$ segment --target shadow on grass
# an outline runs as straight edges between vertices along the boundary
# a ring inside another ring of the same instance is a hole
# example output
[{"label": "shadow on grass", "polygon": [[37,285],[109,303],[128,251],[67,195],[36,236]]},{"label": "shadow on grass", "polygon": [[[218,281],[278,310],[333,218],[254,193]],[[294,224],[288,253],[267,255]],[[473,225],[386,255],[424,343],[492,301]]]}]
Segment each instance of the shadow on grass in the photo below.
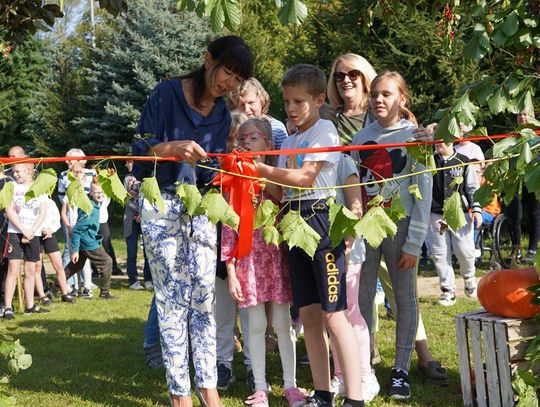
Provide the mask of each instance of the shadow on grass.
[{"label": "shadow on grass", "polygon": [[145,321],[135,318],[114,318],[101,322],[82,318],[74,320],[29,319],[18,323],[22,330],[18,331],[17,336],[33,358],[33,363],[27,374],[21,374],[13,379],[13,387],[21,391],[26,390],[40,394],[49,393],[54,397],[55,394],[68,394],[77,399],[102,405],[129,406],[168,405],[166,388],[163,370],[151,371],[144,364],[142,349],[142,333]]}]

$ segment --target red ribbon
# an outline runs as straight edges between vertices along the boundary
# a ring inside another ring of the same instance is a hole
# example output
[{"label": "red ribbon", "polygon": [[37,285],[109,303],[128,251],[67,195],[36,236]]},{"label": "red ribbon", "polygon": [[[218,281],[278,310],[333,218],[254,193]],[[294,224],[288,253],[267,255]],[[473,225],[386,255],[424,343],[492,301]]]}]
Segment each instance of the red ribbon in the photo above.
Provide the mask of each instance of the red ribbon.
[{"label": "red ribbon", "polygon": [[221,168],[232,174],[219,173],[214,180],[213,184],[222,186],[222,192],[228,192],[230,195],[230,204],[239,217],[238,239],[234,248],[227,258],[227,264],[234,260],[242,258],[251,252],[253,237],[253,229],[255,209],[254,204],[254,200],[262,190],[258,179],[251,179],[234,175],[233,174],[245,175],[255,178],[261,178],[252,159],[237,154],[234,152],[222,158]]}]

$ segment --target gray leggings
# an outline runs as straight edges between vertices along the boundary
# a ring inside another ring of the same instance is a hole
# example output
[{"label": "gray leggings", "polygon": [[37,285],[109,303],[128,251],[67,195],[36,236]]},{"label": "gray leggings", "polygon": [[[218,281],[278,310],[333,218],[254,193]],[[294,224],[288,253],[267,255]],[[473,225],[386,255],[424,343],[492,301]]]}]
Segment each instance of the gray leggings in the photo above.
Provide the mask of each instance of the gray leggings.
[{"label": "gray leggings", "polygon": [[363,264],[360,276],[359,303],[361,311],[371,332],[372,328],[373,308],[378,272],[382,256],[384,257],[389,273],[395,297],[397,307],[396,342],[396,353],[394,367],[408,371],[418,324],[418,305],[415,274],[417,269],[399,270],[397,266],[401,256],[402,248],[408,232],[409,218],[399,220],[397,233],[393,239],[388,238],[384,239],[381,245],[375,249],[366,243],[366,259]]}]

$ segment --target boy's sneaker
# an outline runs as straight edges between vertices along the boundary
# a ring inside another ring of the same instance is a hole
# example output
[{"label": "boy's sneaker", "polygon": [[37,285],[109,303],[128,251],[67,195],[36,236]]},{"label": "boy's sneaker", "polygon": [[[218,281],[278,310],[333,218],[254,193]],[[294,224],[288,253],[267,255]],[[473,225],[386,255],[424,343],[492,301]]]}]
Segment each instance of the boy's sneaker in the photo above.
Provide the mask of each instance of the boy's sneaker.
[{"label": "boy's sneaker", "polygon": [[7,320],[12,320],[15,318],[13,310],[10,308],[5,308],[4,312],[3,313],[3,318]]},{"label": "boy's sneaker", "polygon": [[439,301],[438,299],[438,304],[444,306],[450,306],[454,305],[456,301],[456,297],[454,292],[450,291],[443,291],[440,296]]},{"label": "boy's sneaker", "polygon": [[228,390],[231,384],[235,382],[236,379],[232,371],[232,369],[228,368],[225,364],[219,363],[217,369],[218,376],[217,385],[217,389],[224,391]]},{"label": "boy's sneaker", "polygon": [[331,381],[331,390],[332,390],[334,394],[338,394],[342,397],[346,396],[345,395],[345,389],[343,379],[339,377],[335,376],[334,376]]},{"label": "boy's sneaker", "polygon": [[303,406],[305,403],[307,395],[305,390],[297,387],[290,387],[284,391],[285,398],[286,398],[288,402],[290,407],[296,407]]},{"label": "boy's sneaker", "polygon": [[477,285],[475,277],[471,277],[464,280],[464,287],[465,295],[470,298],[477,298]]},{"label": "boy's sneaker", "polygon": [[534,256],[536,255],[536,251],[532,250],[528,250],[526,253],[526,255],[522,258],[522,262],[529,264],[533,264],[534,262]]},{"label": "boy's sneaker", "polygon": [[38,307],[38,306],[34,304],[35,305],[30,308],[25,308],[24,314],[27,315],[34,314],[38,314],[49,313],[50,311],[46,309]]},{"label": "boy's sneaker", "polygon": [[380,385],[374,373],[366,376],[361,376],[362,386],[362,390],[364,402],[370,402],[376,397],[380,390]]},{"label": "boy's sneaker", "polygon": [[41,305],[46,306],[50,306],[52,303],[52,301],[46,296],[42,297],[41,296],[40,301]]},{"label": "boy's sneaker", "polygon": [[78,290],[77,288],[73,288],[71,292],[68,294],[71,295],[72,297],[76,297],[74,298],[78,297]]},{"label": "boy's sneaker", "polygon": [[83,299],[91,299],[93,296],[92,291],[90,289],[86,288],[84,288],[81,295]]},{"label": "boy's sneaker", "polygon": [[149,290],[153,290],[154,289],[152,281],[145,281],[144,284],[144,288]]},{"label": "boy's sneaker", "polygon": [[61,296],[61,302],[74,303],[76,302],[75,298],[73,298],[70,294],[66,294]]},{"label": "boy's sneaker", "polygon": [[101,292],[99,296],[100,299],[109,300],[116,300],[117,298],[117,297],[112,295],[110,292],[104,292],[106,293]]},{"label": "boy's sneaker", "polygon": [[247,404],[253,407],[269,407],[267,393],[268,392],[261,390],[254,392],[251,396],[249,396],[245,402],[245,404]]},{"label": "boy's sneaker", "polygon": [[409,379],[408,374],[401,370],[392,369],[390,387],[389,392],[389,396],[397,400],[402,400],[409,399],[411,395],[410,388]]},{"label": "boy's sneaker", "polygon": [[129,289],[134,290],[144,290],[144,288],[142,287],[138,281],[136,281],[136,282],[130,285],[129,288]]},{"label": "boy's sneaker", "polygon": [[318,396],[314,394],[311,396],[307,397],[306,401],[304,405],[306,407],[333,407],[335,403],[331,402],[329,403],[324,400]]}]

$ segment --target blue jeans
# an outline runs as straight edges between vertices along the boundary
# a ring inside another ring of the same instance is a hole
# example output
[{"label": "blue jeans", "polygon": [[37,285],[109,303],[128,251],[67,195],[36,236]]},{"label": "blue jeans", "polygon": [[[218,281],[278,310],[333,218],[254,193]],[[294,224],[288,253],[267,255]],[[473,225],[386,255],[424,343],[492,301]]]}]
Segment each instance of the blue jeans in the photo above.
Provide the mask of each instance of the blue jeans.
[{"label": "blue jeans", "polygon": [[148,315],[148,318],[144,328],[144,341],[143,348],[146,349],[160,344],[160,335],[158,322],[157,307],[156,309],[155,295],[152,299]]},{"label": "blue jeans", "polygon": [[[127,255],[127,273],[130,285],[134,284],[137,280],[137,267],[136,269],[138,246],[139,238],[142,234],[140,222],[132,221],[132,232],[130,236],[126,237]],[[152,281],[152,278],[146,255],[145,251],[143,246],[144,265],[143,272],[144,282]]]}]

